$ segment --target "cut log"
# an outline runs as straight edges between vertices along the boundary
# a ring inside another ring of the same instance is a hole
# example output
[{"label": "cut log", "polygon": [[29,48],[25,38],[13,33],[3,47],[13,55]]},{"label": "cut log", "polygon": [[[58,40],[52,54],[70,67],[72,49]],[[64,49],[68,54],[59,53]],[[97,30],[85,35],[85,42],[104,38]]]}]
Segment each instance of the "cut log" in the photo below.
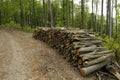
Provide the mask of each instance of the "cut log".
[{"label": "cut log", "polygon": [[102,56],[104,55],[89,55],[89,54],[86,56],[82,56],[80,57],[82,61],[86,61],[97,58]]},{"label": "cut log", "polygon": [[111,53],[110,51],[105,51],[101,52],[95,52],[84,54],[79,55],[79,56],[82,60],[83,61],[94,59],[99,57],[104,56],[108,54],[112,54]]},{"label": "cut log", "polygon": [[108,71],[112,74],[119,80],[120,80],[120,74],[117,70],[117,69],[114,68],[116,67],[109,65],[106,67]]},{"label": "cut log", "polygon": [[120,65],[116,62],[113,63],[120,69]]},{"label": "cut log", "polygon": [[79,51],[81,53],[86,52],[93,51],[97,48],[96,47],[94,44],[93,46],[80,48]]},{"label": "cut log", "polygon": [[89,40],[91,41],[82,40],[78,42],[73,42],[73,46],[80,45],[88,46],[93,45],[97,45],[97,46],[101,44],[103,42],[99,40],[91,40],[93,41]]},{"label": "cut log", "polygon": [[80,44],[76,42],[73,42],[72,45],[73,48],[76,49],[86,46],[84,44]]},{"label": "cut log", "polygon": [[89,75],[89,74],[94,72],[95,71],[100,69],[108,64],[111,60],[110,58],[105,61],[91,66],[85,67],[78,69],[80,70],[80,74],[85,77],[85,76]]},{"label": "cut log", "polygon": [[81,65],[82,64],[82,60],[80,58],[78,61],[78,65]]},{"label": "cut log", "polygon": [[83,64],[83,66],[91,66],[91,65],[99,63],[104,61],[112,56],[112,53],[108,54],[107,54],[100,57],[99,58],[88,61],[85,61]]},{"label": "cut log", "polygon": [[100,55],[104,54],[102,55],[107,54],[112,52],[110,50],[100,51],[102,52],[97,52],[97,50],[89,53],[83,54],[78,55],[81,57],[83,56],[87,57],[93,55],[99,55],[100,53]]},{"label": "cut log", "polygon": [[[63,28],[45,28],[41,27],[41,28],[35,30],[33,34],[33,36],[34,38],[42,41],[46,43],[55,49],[57,49],[58,50],[60,55],[63,55],[66,60],[73,65],[77,66],[79,68],[83,75],[86,75],[97,70],[101,68],[107,64],[105,60],[111,58],[110,56],[106,57],[102,57],[102,56],[110,54],[111,52],[104,48],[100,47],[99,47],[102,42],[102,41],[96,38],[93,34],[89,34],[89,32],[87,31],[82,30],[78,29],[74,29],[70,28],[71,29]],[[82,67],[84,68],[81,68]]]}]

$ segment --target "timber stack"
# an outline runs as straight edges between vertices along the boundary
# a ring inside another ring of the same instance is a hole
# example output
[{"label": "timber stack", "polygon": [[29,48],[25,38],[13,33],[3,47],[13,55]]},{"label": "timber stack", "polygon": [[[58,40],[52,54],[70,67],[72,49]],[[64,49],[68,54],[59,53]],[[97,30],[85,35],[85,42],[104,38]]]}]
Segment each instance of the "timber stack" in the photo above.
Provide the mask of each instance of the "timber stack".
[{"label": "timber stack", "polygon": [[64,56],[66,60],[74,66],[75,66],[79,69],[80,73],[82,76],[86,76],[99,70],[108,65],[112,62],[111,60],[113,55],[112,51],[105,49],[107,48],[101,47],[101,45],[103,41],[95,37],[94,34],[84,30],[76,29],[57,28],[45,28],[41,27],[41,28],[35,30],[33,34],[33,36],[34,38],[42,41],[46,43],[59,51],[59,54]]}]

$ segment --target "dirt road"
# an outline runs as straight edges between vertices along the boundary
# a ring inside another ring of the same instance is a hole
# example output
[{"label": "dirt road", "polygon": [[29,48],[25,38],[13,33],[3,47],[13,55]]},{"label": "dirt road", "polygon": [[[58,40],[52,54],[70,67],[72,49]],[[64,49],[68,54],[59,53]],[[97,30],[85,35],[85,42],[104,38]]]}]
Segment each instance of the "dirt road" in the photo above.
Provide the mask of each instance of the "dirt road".
[{"label": "dirt road", "polygon": [[5,29],[0,29],[0,80],[94,80],[93,78],[89,79],[86,78],[86,79],[80,76],[79,72],[75,69],[68,63],[63,59],[63,57],[58,54],[57,51],[51,48],[47,45],[44,43],[40,41],[34,40],[32,37],[32,33],[27,33],[22,31]]}]

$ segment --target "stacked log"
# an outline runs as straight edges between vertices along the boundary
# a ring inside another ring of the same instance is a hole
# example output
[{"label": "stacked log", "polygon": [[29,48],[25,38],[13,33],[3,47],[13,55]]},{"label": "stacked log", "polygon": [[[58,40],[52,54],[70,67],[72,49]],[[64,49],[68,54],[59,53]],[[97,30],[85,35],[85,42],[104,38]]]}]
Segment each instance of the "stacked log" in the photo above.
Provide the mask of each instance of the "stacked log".
[{"label": "stacked log", "polygon": [[94,35],[93,33],[89,33],[88,31],[78,29],[74,29],[58,28],[39,28],[34,31],[33,36],[34,38],[42,41],[45,42],[51,46],[59,51],[59,53],[65,57],[65,59],[73,65],[78,67],[79,70],[81,75],[85,76],[90,74],[98,70],[99,70],[107,65],[111,62],[111,58],[113,55],[113,53],[105,48],[101,47],[102,40],[97,39]]}]

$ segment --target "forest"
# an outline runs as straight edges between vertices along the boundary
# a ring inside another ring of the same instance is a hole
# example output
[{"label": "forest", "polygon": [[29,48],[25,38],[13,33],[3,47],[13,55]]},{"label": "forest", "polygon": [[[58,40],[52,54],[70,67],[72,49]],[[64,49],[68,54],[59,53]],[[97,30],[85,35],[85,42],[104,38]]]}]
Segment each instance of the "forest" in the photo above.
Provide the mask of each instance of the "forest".
[{"label": "forest", "polygon": [[[50,27],[77,27],[81,29],[87,29],[91,31],[95,32],[101,35],[102,36],[106,35],[110,37],[116,36],[114,35],[118,32],[119,32],[119,10],[120,5],[118,0],[79,0],[73,1],[75,0],[1,0],[0,3],[0,25],[2,25],[11,24],[11,23],[20,25],[22,28],[26,26],[30,26],[32,28],[39,26]],[[90,11],[91,8],[91,13]],[[106,15],[105,13],[106,11]]]},{"label": "forest", "polygon": [[[0,61],[3,61],[3,63],[7,63],[7,61],[12,61],[9,65],[13,73],[15,73],[16,69],[22,73],[28,72],[23,69],[27,68],[21,61],[25,62],[25,64],[29,64],[25,60],[26,58],[29,63],[30,61],[30,69],[34,71],[27,74],[25,74],[26,76],[30,73],[36,76],[45,74],[43,69],[42,73],[42,66],[44,66],[40,61],[42,58],[41,62],[46,63],[45,67],[46,71],[47,77],[52,76],[48,72],[54,68],[48,68],[51,67],[49,64],[50,63],[55,67],[56,71],[54,75],[55,80],[59,77],[59,80],[65,80],[64,78],[63,72],[58,69],[58,72],[56,67],[62,66],[61,70],[64,68],[62,64],[59,64],[59,59],[55,53],[59,53],[64,56],[65,59],[71,64],[77,68],[82,76],[86,76],[94,72],[98,78],[95,80],[100,80],[104,79],[107,80],[108,77],[112,79],[120,79],[120,37],[120,0],[0,0],[0,42],[1,40],[0,47],[0,54],[3,53],[7,55],[1,55],[6,57],[4,60],[0,55]],[[15,76],[17,74],[13,74],[14,76],[10,78],[11,74],[8,78],[9,80],[30,80],[25,78],[23,79],[22,75],[17,78]],[[11,56],[7,53],[12,53],[13,60],[7,60],[6,58]],[[73,71],[72,77],[74,78],[77,73]],[[31,80],[41,80],[41,77],[38,77]],[[22,68],[16,67],[13,69],[16,63],[18,67],[19,66],[24,67]],[[51,47],[59,52],[52,51]],[[46,46],[43,42],[47,43],[50,46]],[[67,73],[68,80],[70,80],[69,74]],[[38,43],[36,40],[43,41]],[[70,66],[66,71],[69,72]],[[62,73],[62,78],[59,76],[57,74],[61,75]],[[0,66],[0,74],[2,70]],[[104,71],[104,67],[108,72]],[[77,78],[81,80],[81,76]],[[38,68],[41,68],[41,73],[40,71]],[[1,47],[2,44],[5,48]],[[13,61],[19,61],[17,63]],[[56,61],[56,63],[51,63]],[[70,79],[72,80],[77,80],[75,79]],[[65,63],[63,63],[66,67]],[[90,80],[94,80],[96,79],[92,79]],[[31,37],[32,34],[32,39]]]},{"label": "forest", "polygon": [[[120,22],[119,24],[120,16],[119,9],[120,5],[119,0],[78,0],[1,0],[0,3],[0,25],[9,26],[14,26],[24,28],[30,29],[28,28],[45,27],[70,27],[75,28],[86,29],[92,32],[94,32],[103,38],[108,39],[107,42],[111,41],[114,42],[113,38],[114,40],[115,38],[115,42],[117,41],[118,44],[119,40],[116,39],[119,38],[119,28]],[[117,45],[117,48],[119,48],[117,44],[115,46]],[[108,45],[112,45],[110,44],[108,43]],[[110,38],[112,39],[109,39]]]}]

